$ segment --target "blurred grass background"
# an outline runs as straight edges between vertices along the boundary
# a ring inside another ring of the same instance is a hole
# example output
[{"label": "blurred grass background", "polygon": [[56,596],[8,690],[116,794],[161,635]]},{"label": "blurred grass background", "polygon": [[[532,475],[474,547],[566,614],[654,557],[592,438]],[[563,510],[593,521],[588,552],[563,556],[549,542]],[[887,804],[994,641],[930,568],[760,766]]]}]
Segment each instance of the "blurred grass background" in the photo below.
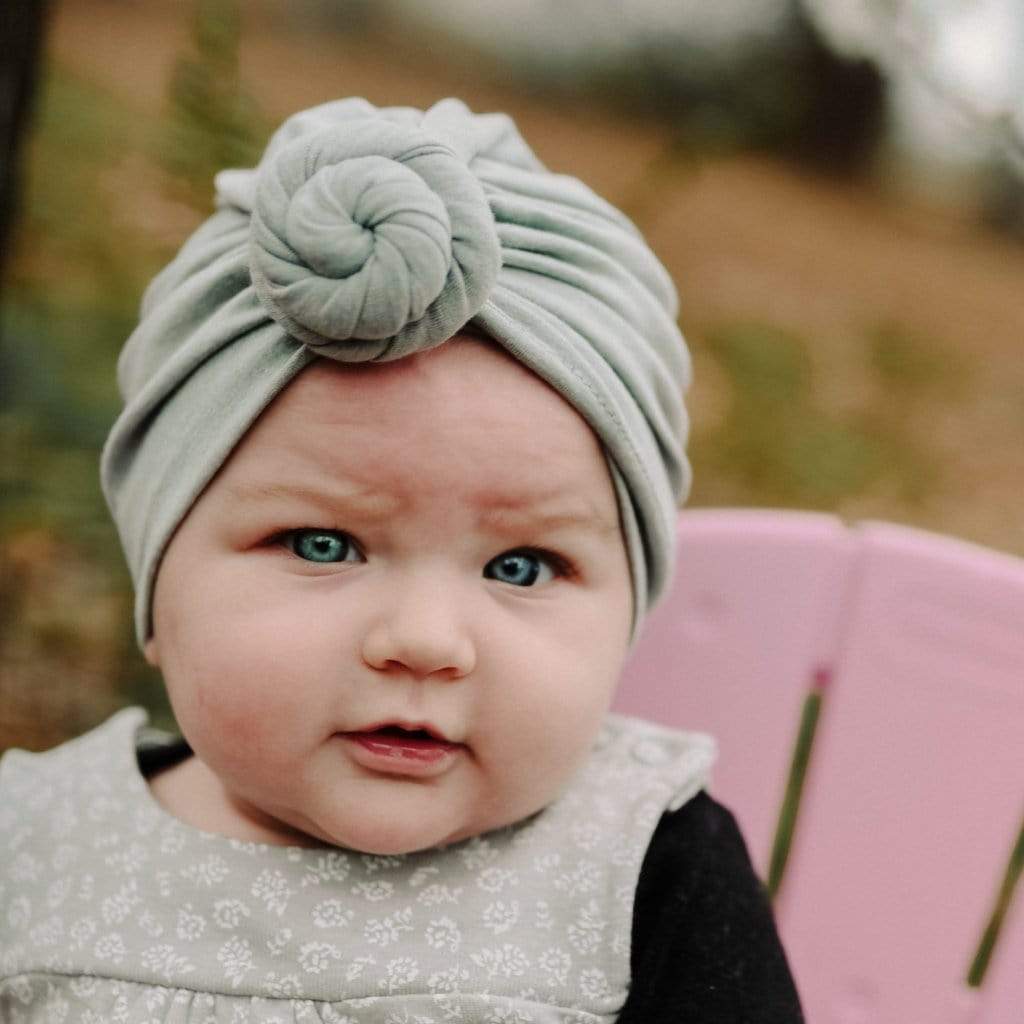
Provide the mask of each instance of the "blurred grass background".
[{"label": "blurred grass background", "polygon": [[962,176],[939,196],[887,141],[883,82],[867,64],[834,59],[799,19],[773,45],[705,76],[677,74],[672,63],[615,61],[581,70],[496,56],[474,41],[404,14],[402,4],[204,0],[65,0],[53,6],[26,162],[20,220],[3,287],[0,362],[0,744],[43,748],[82,731],[128,701],[146,704],[160,723],[170,721],[159,683],[133,647],[129,580],[97,484],[97,454],[118,408],[114,366],[146,283],[209,211],[215,170],[254,163],[272,127],[296,109],[344,95],[363,95],[378,105],[426,106],[445,95],[459,95],[475,110],[506,110],[548,167],[578,176],[632,215],[673,274],[682,296],[681,323],[693,353],[697,380],[690,397],[695,506],[756,505],[828,510],[850,519],[879,518],[916,525],[1024,555],[1020,486],[1024,476],[1024,255],[1019,222],[1019,184],[984,171]]}]

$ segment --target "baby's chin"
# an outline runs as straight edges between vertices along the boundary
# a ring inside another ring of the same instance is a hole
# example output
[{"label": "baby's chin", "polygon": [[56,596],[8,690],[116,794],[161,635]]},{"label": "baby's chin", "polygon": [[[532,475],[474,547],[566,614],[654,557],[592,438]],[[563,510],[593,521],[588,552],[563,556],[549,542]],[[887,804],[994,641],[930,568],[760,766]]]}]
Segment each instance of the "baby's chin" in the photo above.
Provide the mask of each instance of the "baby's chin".
[{"label": "baby's chin", "polygon": [[507,822],[491,825],[485,822],[467,822],[455,827],[446,827],[444,823],[436,821],[401,820],[394,817],[386,818],[367,815],[356,821],[323,824],[310,822],[304,830],[316,845],[324,844],[362,854],[386,856],[406,855],[446,846],[499,827]]},{"label": "baby's chin", "polygon": [[553,778],[505,780],[506,786],[485,785],[477,778],[464,772],[429,780],[399,780],[387,777],[350,776],[323,786],[322,779],[312,773],[297,785],[275,790],[273,785],[261,790],[251,778],[246,786],[239,778],[223,783],[237,812],[278,835],[268,840],[282,845],[327,846],[370,855],[406,855],[446,846],[514,824],[531,817],[558,797],[559,786]]},{"label": "baby's chin", "polygon": [[309,838],[309,845],[318,846],[325,845],[367,855],[400,856],[443,847],[514,824],[531,816],[542,808],[532,806],[515,813],[507,807],[504,814],[498,811],[470,816],[459,815],[458,820],[449,820],[425,807],[418,815],[415,811],[404,813],[364,813],[357,816],[318,815],[316,819],[298,817],[288,823],[289,832],[296,830]]}]

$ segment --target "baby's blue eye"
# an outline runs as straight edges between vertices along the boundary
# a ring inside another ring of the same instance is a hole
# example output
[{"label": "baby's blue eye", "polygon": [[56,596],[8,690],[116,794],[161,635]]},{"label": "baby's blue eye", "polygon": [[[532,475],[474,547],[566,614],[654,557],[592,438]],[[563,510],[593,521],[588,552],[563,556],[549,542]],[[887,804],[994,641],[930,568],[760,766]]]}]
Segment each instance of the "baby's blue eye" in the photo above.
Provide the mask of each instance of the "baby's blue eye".
[{"label": "baby's blue eye", "polygon": [[554,574],[548,560],[535,553],[527,551],[512,551],[500,555],[488,562],[484,569],[484,577],[523,587],[529,587],[538,582],[546,582],[553,578]]},{"label": "baby's blue eye", "polygon": [[357,554],[355,547],[346,535],[336,531],[312,529],[302,529],[289,532],[285,540],[286,546],[297,556],[308,561],[320,563],[336,563],[350,560],[351,555]]}]

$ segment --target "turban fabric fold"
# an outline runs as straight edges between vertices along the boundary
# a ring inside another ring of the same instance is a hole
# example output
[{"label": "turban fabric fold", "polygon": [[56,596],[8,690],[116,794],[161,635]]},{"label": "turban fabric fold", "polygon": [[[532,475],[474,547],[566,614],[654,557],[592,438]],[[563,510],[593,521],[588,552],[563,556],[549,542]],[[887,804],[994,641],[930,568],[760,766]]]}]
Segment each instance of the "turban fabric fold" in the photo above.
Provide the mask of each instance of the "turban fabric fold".
[{"label": "turban fabric fold", "polygon": [[361,99],[345,99],[310,109],[288,119],[272,138],[256,169],[222,171],[216,178],[217,210],[192,236],[144,294],[140,322],[122,352],[117,375],[126,406],[111,430],[102,458],[102,480],[136,586],[136,631],[141,643],[151,632],[150,602],[160,558],[179,523],[255,420],[297,373],[319,356],[347,362],[392,360],[442,344],[469,324],[484,332],[573,404],[599,438],[611,469],[630,561],[634,595],[634,629],[670,580],[677,508],[689,488],[690,471],[683,450],[688,425],[682,398],[691,376],[688,354],[676,324],[677,296],[667,273],[627,218],[576,179],[546,171],[504,114],[474,115],[458,100],[445,100],[426,110],[375,107]]}]

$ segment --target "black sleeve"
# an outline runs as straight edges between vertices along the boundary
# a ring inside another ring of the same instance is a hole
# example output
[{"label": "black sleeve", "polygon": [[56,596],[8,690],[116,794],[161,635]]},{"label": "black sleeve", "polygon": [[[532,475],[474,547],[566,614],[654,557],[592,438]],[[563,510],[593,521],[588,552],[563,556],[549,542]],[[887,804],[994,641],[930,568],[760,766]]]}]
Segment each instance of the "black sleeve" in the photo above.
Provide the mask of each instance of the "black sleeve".
[{"label": "black sleeve", "polygon": [[795,986],[779,939],[769,899],[750,862],[746,846],[732,814],[703,791],[678,810],[662,816],[641,867],[634,908],[631,961],[632,987],[618,1020],[620,1024],[657,1024],[661,1022],[707,1024],[800,1024],[804,1020]]}]

